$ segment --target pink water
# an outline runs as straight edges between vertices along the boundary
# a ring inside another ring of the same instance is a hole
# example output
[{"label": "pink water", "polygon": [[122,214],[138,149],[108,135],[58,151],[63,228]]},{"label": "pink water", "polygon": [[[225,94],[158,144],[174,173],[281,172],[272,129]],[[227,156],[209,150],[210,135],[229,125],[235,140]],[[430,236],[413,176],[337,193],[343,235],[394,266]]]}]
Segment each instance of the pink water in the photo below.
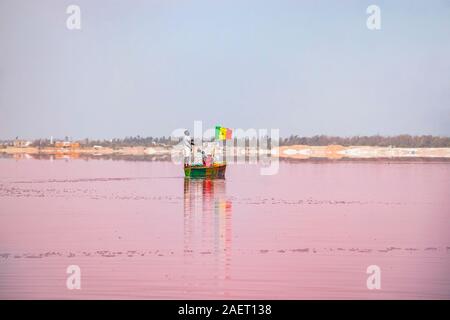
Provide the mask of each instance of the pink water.
[{"label": "pink water", "polygon": [[[450,298],[450,163],[362,162],[329,161],[319,162],[281,163],[279,174],[272,176],[260,176],[258,165],[235,165],[228,168],[226,180],[207,181],[183,179],[181,168],[169,162],[93,160],[16,160],[2,158],[0,162],[0,299],[18,298],[33,299],[52,298],[75,299],[82,298],[217,299],[240,298],[251,299],[356,298],[369,299]],[[66,286],[68,265],[78,265],[81,269],[81,290],[69,290]],[[375,264],[381,268],[381,290],[368,290],[366,283],[368,276],[366,268]]]}]

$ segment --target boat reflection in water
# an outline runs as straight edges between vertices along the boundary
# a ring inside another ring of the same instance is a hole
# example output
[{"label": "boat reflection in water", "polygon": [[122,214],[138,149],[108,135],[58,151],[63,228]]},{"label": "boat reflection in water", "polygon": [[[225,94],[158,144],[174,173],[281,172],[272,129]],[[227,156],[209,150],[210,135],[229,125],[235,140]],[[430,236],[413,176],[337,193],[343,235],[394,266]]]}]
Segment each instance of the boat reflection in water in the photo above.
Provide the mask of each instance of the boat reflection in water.
[{"label": "boat reflection in water", "polygon": [[225,179],[199,179],[185,178],[184,183],[184,247],[185,265],[199,263],[196,259],[200,257],[201,262],[210,266],[215,277],[226,280],[230,278],[231,253],[232,245],[232,203],[226,194],[226,183]]}]

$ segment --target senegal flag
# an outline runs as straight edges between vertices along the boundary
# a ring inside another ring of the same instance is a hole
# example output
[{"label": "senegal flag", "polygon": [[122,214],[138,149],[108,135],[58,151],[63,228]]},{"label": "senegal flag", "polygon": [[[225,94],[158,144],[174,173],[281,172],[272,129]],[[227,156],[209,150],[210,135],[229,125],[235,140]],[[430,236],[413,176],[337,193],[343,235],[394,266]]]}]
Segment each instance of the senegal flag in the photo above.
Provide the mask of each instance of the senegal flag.
[{"label": "senegal flag", "polygon": [[216,126],[215,131],[215,138],[220,141],[223,140],[227,140],[232,139],[232,130],[228,128],[225,128],[220,126]]}]

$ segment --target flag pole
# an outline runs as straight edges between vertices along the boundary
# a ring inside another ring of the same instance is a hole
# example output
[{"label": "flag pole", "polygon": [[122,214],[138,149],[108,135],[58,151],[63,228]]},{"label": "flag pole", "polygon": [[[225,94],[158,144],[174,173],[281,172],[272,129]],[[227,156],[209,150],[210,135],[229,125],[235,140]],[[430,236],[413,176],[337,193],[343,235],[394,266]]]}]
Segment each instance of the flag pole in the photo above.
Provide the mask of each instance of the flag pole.
[{"label": "flag pole", "polygon": [[223,163],[226,164],[226,137],[223,141]]}]

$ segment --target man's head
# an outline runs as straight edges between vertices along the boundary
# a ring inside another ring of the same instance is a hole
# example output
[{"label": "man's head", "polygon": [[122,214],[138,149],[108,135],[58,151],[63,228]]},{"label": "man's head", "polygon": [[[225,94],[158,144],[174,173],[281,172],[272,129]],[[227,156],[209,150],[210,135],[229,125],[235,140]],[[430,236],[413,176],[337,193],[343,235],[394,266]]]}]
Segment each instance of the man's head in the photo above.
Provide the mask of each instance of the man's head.
[{"label": "man's head", "polygon": [[190,136],[188,135],[190,134],[188,130],[185,130],[184,133],[186,136]]}]

